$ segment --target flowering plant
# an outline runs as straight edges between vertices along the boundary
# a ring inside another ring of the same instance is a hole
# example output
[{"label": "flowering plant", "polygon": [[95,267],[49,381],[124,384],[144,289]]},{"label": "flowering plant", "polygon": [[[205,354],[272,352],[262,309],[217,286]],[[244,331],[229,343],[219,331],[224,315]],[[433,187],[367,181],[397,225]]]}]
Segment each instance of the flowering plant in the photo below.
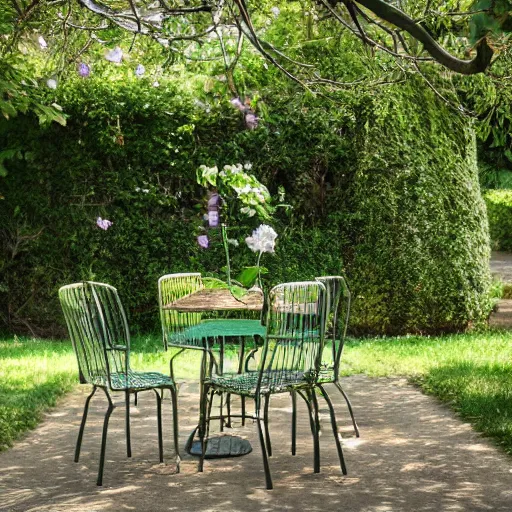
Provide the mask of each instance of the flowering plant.
[{"label": "flowering plant", "polygon": [[[251,164],[244,164],[225,165],[219,173],[218,166],[210,167],[201,164],[197,173],[197,182],[201,185],[210,189],[207,204],[207,212],[203,218],[208,224],[208,228],[216,228],[220,224],[227,265],[226,264],[227,283],[231,290],[240,294],[245,293],[244,289],[235,290],[231,278],[231,270],[229,250],[229,245],[238,246],[238,241],[227,236],[227,219],[236,219],[236,223],[240,225],[240,217],[245,218],[255,217],[267,221],[271,220],[274,209],[271,204],[271,197],[267,188],[253,175],[246,172],[252,168]],[[257,280],[261,287],[261,273],[267,270],[260,267],[260,260],[263,252],[274,252],[275,242],[277,234],[268,224],[262,224],[245,240],[249,248],[258,254],[256,266],[252,267],[247,267],[237,276],[235,284],[239,287],[250,287]],[[200,247],[204,249],[209,248],[210,241],[206,227],[201,227],[197,240]]]}]

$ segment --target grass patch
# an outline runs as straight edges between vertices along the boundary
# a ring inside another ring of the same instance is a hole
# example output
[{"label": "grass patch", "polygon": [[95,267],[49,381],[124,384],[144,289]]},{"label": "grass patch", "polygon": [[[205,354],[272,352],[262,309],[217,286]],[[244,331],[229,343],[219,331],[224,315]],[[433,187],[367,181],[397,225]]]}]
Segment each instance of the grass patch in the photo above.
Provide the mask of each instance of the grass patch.
[{"label": "grass patch", "polygon": [[[76,359],[70,341],[55,341],[13,337],[15,338],[0,338],[0,451],[7,448],[26,431],[35,427],[41,420],[45,411],[54,406],[59,398],[78,385],[78,373]],[[170,353],[163,350],[161,337],[156,335],[133,337],[131,349],[131,365],[133,369],[159,371],[168,375]],[[199,379],[200,352],[189,350],[179,356],[179,364],[175,364],[175,374],[177,379]]]},{"label": "grass patch", "polygon": [[[407,336],[407,337],[355,339],[348,340],[344,354],[342,368],[342,375],[362,373],[372,376],[405,376],[422,387],[427,392],[447,402],[466,420],[472,423],[477,430],[496,440],[508,453],[512,452],[512,335],[503,331],[432,337]],[[7,447],[25,431],[37,425],[44,411],[55,404],[57,399],[78,384],[76,363],[70,342],[10,338],[0,340],[0,449]],[[131,363],[134,369],[159,371],[168,374],[170,353],[163,351],[160,335],[137,336],[132,340]],[[179,358],[176,368],[176,379],[197,379],[199,375],[200,351],[185,351]]]}]

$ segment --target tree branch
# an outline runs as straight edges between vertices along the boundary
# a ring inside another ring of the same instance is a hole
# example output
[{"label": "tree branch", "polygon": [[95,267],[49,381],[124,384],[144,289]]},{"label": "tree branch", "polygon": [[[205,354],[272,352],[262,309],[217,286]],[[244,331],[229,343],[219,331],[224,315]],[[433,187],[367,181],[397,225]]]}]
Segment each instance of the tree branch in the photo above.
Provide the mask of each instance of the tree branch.
[{"label": "tree branch", "polygon": [[422,26],[416,24],[407,14],[388,3],[382,0],[354,0],[359,4],[372,12],[380,18],[407,32],[414,38],[422,43],[426,51],[437,61],[449,69],[458,73],[468,75],[484,72],[488,67],[491,61],[494,52],[487,42],[485,37],[480,40],[476,47],[477,53],[475,57],[471,60],[466,60],[460,59],[452,55],[436,42]]}]

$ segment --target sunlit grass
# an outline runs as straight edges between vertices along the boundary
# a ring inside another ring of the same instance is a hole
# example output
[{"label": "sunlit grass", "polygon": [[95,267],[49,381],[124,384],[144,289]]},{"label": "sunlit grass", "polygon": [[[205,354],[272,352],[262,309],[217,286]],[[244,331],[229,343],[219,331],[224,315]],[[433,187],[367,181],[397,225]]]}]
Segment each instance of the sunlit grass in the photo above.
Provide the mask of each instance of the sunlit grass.
[{"label": "sunlit grass", "polygon": [[[342,375],[364,373],[371,376],[405,376],[428,392],[447,402],[478,430],[491,437],[512,454],[512,334],[504,332],[485,332],[478,333],[433,337],[416,336],[360,339],[351,339],[347,342],[343,357]],[[37,424],[47,408],[54,406],[58,398],[78,384],[76,361],[70,342],[33,340],[24,338],[7,338],[0,341],[0,448],[7,447],[24,432]],[[137,336],[132,340],[131,365],[135,370],[151,370],[168,374],[170,353],[163,350],[160,335]],[[175,366],[177,380],[198,379],[201,352],[189,350],[181,354]],[[235,348],[227,351],[234,355]]]}]

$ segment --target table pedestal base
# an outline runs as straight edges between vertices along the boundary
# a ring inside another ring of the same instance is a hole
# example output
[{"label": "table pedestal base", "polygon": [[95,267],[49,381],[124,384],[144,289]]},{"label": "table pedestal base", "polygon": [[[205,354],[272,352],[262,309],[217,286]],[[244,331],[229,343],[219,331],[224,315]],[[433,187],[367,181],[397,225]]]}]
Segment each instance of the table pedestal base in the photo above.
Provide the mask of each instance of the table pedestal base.
[{"label": "table pedestal base", "polygon": [[[207,442],[205,458],[210,459],[242,456],[248,454],[252,451],[252,447],[249,441],[238,436],[226,435],[221,435],[223,436],[210,437]],[[192,442],[187,451],[190,455],[199,456],[201,455],[201,442],[198,440]]]}]

